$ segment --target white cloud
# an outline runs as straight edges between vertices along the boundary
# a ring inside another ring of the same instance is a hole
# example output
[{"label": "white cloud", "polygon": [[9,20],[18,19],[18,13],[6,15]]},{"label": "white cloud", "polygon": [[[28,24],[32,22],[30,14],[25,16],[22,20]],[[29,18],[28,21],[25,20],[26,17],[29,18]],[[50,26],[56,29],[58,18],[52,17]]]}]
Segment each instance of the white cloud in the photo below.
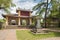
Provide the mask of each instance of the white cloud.
[{"label": "white cloud", "polygon": [[31,0],[27,0],[21,1],[23,0],[18,0],[14,3],[16,4],[16,9],[17,7],[29,9],[33,7],[33,6],[37,4],[38,3],[35,3]]},{"label": "white cloud", "polygon": [[[11,12],[14,13],[16,13],[16,8],[20,7],[20,8],[25,9],[32,9],[34,5],[35,6],[37,3],[32,0],[13,0],[13,3],[17,4],[16,5],[16,7],[15,6]],[[36,0],[38,1],[40,0]],[[45,1],[46,3],[46,0]],[[49,1],[50,3],[50,0]]]},{"label": "white cloud", "polygon": [[16,9],[19,7],[23,9],[32,9],[33,7],[34,6],[38,3],[33,2],[33,0],[13,0],[13,3],[17,4],[16,5],[16,7],[12,8],[12,12],[11,10],[12,13],[16,13]]},{"label": "white cloud", "polygon": [[30,9],[38,3],[28,2],[29,1],[22,3],[20,5],[21,9],[22,8]]}]

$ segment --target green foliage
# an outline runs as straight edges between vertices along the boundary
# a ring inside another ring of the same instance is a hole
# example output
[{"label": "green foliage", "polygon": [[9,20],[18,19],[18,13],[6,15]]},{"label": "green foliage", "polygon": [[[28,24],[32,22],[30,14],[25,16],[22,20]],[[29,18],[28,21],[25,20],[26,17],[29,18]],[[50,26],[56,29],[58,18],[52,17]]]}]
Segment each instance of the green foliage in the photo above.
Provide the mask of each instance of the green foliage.
[{"label": "green foliage", "polygon": [[[40,15],[40,17],[43,13],[44,11],[45,13],[46,7],[46,2],[42,2],[38,3],[35,7],[34,5],[33,10],[36,11],[37,10],[36,14]],[[43,7],[42,8],[42,6],[43,6]]]},{"label": "green foliage", "polygon": [[0,19],[0,22],[4,23],[5,21],[5,19]]},{"label": "green foliage", "polygon": [[60,5],[60,1],[58,0],[51,0],[51,2],[50,2],[52,5],[50,12],[52,13],[48,16],[52,17],[56,17],[59,18],[60,17],[59,13],[60,15],[60,8],[59,10]]},{"label": "green foliage", "polygon": [[35,23],[31,23],[33,24],[30,24],[29,28],[35,28]]},{"label": "green foliage", "polygon": [[36,25],[35,24],[34,21],[31,25],[32,27]]},{"label": "green foliage", "polygon": [[16,5],[12,3],[12,0],[0,0],[0,8],[3,7],[2,9],[3,9],[8,13],[9,11],[9,13],[11,12],[7,9],[10,9],[10,7],[14,7]]},{"label": "green foliage", "polygon": [[51,10],[52,8],[51,13],[50,15],[52,16],[55,16],[59,14],[59,11],[60,1],[55,0],[51,0],[50,4],[51,2],[52,6]]},{"label": "green foliage", "polygon": [[2,27],[4,26],[6,25],[2,25],[5,23],[5,19],[0,19],[0,29],[4,28]]},{"label": "green foliage", "polygon": [[[50,12],[50,16],[54,16],[60,17],[59,14],[60,14],[59,11],[60,4],[60,0],[51,0],[48,4],[49,7],[50,5],[52,6],[47,8],[48,12]],[[48,3],[43,1],[45,0],[41,0],[44,2],[40,2],[35,6],[34,6],[33,10],[37,10],[37,13],[35,13],[41,15],[39,16],[43,15],[43,12],[46,12],[46,4]],[[49,1],[50,0],[48,0],[48,1]],[[47,13],[47,15],[48,15],[48,14]],[[58,15],[59,16],[57,16],[57,15]]]},{"label": "green foliage", "polygon": [[[34,6],[33,10],[37,10],[37,13],[36,14],[39,14],[41,18],[41,15],[43,15],[43,13],[45,13],[45,20],[44,21],[45,22],[45,28],[47,24],[46,23],[47,20],[46,17],[57,17],[57,18],[60,18],[60,8],[59,7],[60,7],[60,1],[59,0],[52,0],[49,2],[49,0],[46,0],[47,2],[44,2],[45,0],[43,0],[43,2],[40,2],[36,6]],[[50,6],[50,7],[49,6]],[[50,14],[49,13],[50,13]],[[49,15],[48,14],[49,14]],[[47,16],[48,15],[48,16]]]}]

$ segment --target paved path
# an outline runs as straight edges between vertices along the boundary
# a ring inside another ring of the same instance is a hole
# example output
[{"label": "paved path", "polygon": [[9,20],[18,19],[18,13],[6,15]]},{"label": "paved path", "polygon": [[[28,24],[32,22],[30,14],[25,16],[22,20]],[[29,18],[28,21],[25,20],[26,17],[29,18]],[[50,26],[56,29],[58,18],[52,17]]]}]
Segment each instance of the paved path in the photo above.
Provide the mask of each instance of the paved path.
[{"label": "paved path", "polygon": [[51,37],[51,38],[39,39],[37,40],[60,40],[60,37]]},{"label": "paved path", "polygon": [[16,35],[16,30],[12,29],[8,29],[6,30],[0,30],[0,40],[17,40]]},{"label": "paved path", "polygon": [[50,29],[46,28],[42,30],[47,30],[56,32],[60,32],[60,29]]},{"label": "paved path", "polygon": [[5,40],[5,38],[7,34],[6,30],[0,30],[0,40]]}]

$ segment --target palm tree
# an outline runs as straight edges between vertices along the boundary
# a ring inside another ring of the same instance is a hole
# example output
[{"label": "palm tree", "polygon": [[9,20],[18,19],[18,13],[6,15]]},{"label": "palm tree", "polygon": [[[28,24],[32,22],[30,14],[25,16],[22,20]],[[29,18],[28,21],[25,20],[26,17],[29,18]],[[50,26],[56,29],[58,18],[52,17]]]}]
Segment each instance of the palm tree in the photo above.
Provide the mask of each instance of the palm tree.
[{"label": "palm tree", "polygon": [[[35,6],[34,6],[33,10],[37,10],[36,14],[39,14],[40,16],[44,13],[42,12],[45,12],[45,28],[46,26],[46,18],[49,10],[50,14],[50,15],[54,15],[58,14],[58,6],[60,5],[60,1],[58,0],[59,1],[55,0],[51,0],[49,3],[49,0],[46,1],[48,2],[44,2],[45,1],[43,0],[42,0],[43,2],[41,2],[39,3]],[[50,7],[48,7],[49,5]],[[51,5],[52,6],[50,6],[50,5]]]},{"label": "palm tree", "polygon": [[48,0],[47,1],[46,7],[45,16],[45,28],[46,26],[46,20],[47,16],[46,18],[48,7]]},{"label": "palm tree", "polygon": [[4,11],[9,12],[8,8],[9,10],[11,6],[12,7],[16,5],[12,3],[12,0],[0,0],[0,9],[4,9]]},{"label": "palm tree", "polygon": [[[42,2],[38,3],[35,7],[34,5],[33,10],[36,11],[37,10],[36,14],[42,15],[41,14],[45,11],[46,7],[45,9],[46,3],[47,2]],[[42,8],[42,6],[43,6],[43,7]]]},{"label": "palm tree", "polygon": [[39,14],[40,16],[44,13],[42,12],[45,12],[45,28],[46,26],[46,17],[48,8],[48,4],[48,0],[47,1],[47,2],[43,2],[45,1],[39,3],[35,6],[34,6],[33,10],[37,10],[36,14]]}]

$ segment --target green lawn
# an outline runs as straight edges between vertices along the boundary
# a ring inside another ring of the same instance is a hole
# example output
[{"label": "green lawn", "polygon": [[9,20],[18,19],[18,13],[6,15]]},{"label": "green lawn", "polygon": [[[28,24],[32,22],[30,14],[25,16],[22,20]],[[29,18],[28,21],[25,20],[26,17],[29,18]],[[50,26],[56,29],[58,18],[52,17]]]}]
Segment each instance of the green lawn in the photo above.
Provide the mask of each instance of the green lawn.
[{"label": "green lawn", "polygon": [[47,34],[32,34],[30,31],[26,30],[18,30],[16,31],[17,39],[20,40],[35,40],[43,38],[52,37],[60,37],[60,33],[58,32],[50,32]]}]

